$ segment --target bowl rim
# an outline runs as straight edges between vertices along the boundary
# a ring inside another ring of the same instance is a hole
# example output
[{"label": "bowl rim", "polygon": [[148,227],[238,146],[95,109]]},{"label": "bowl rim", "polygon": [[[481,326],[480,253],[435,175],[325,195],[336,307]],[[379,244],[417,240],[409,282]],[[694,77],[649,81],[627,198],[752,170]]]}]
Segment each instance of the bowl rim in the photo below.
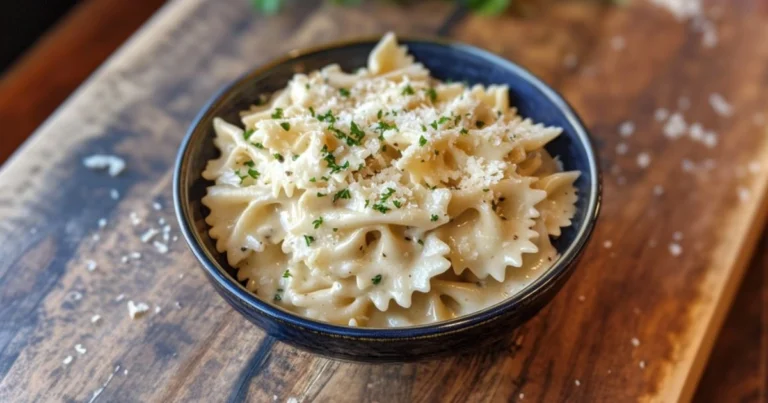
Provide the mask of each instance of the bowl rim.
[{"label": "bowl rim", "polygon": [[589,191],[589,198],[584,216],[585,224],[578,232],[566,249],[548,270],[519,292],[508,298],[479,311],[450,320],[414,326],[390,328],[373,328],[336,325],[307,318],[262,300],[247,290],[226,272],[215,260],[210,258],[206,249],[197,238],[193,224],[186,219],[185,212],[191,203],[182,196],[181,181],[185,158],[191,141],[205,117],[215,105],[223,101],[227,94],[244,83],[271,69],[296,59],[338,48],[374,44],[380,40],[380,35],[332,42],[302,49],[295,49],[270,61],[250,69],[236,79],[219,89],[203,106],[191,122],[180,145],[174,164],[173,187],[173,200],[177,221],[187,244],[208,275],[221,288],[259,314],[281,323],[306,331],[329,334],[337,337],[383,341],[432,337],[458,332],[485,324],[526,306],[538,296],[545,294],[546,290],[557,285],[561,277],[568,274],[591,237],[600,212],[602,193],[602,179],[595,144],[584,124],[567,101],[557,92],[528,70],[511,61],[480,48],[456,41],[412,36],[398,37],[398,42],[406,46],[415,43],[448,47],[504,68],[532,85],[544,94],[573,127],[578,142],[587,155],[589,170],[586,174],[593,179]]}]

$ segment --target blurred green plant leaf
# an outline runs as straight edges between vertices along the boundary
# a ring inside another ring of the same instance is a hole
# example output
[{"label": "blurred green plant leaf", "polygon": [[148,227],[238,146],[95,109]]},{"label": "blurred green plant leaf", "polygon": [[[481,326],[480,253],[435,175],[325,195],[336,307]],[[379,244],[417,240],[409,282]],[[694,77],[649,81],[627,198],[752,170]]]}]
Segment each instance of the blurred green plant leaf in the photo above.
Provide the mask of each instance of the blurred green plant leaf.
[{"label": "blurred green plant leaf", "polygon": [[474,12],[484,15],[498,15],[504,12],[510,5],[510,0],[468,0],[466,3],[468,8]]},{"label": "blurred green plant leaf", "polygon": [[[484,15],[497,15],[503,13],[509,6],[512,0],[458,0],[457,2],[465,4],[471,11]],[[250,0],[256,10],[261,13],[269,15],[277,14],[289,0]],[[331,3],[345,6],[360,5],[364,0],[329,0]],[[400,0],[396,0],[395,3],[405,3],[406,1]]]},{"label": "blurred green plant leaf", "polygon": [[283,4],[283,0],[251,0],[252,5],[256,10],[260,12],[268,15],[272,15],[277,14],[280,10]]}]

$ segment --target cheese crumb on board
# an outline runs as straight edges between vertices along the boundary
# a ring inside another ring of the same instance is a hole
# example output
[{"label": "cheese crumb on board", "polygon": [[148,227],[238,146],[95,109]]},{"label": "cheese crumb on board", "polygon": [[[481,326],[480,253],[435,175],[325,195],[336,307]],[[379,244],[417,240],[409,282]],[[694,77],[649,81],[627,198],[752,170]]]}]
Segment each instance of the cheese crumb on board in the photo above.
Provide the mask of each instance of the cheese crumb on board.
[{"label": "cheese crumb on board", "polygon": [[124,160],[121,158],[113,155],[95,154],[83,159],[83,164],[87,169],[98,170],[106,169],[109,175],[113,177],[118,175],[124,171],[126,165]]},{"label": "cheese crumb on board", "polygon": [[127,304],[128,311],[131,318],[134,319],[139,318],[149,310],[149,306],[145,303],[141,302],[135,303],[130,299]]}]

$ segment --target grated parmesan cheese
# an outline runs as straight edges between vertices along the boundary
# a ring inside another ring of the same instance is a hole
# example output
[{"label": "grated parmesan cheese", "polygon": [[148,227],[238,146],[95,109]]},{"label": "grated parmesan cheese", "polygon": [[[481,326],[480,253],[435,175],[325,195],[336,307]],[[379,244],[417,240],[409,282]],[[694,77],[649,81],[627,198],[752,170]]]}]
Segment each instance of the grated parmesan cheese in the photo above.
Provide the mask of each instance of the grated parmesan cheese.
[{"label": "grated parmesan cheese", "polygon": [[145,303],[142,302],[136,303],[130,299],[127,304],[127,308],[131,319],[135,319],[142,316],[149,310],[149,306]]},{"label": "grated parmesan cheese", "polygon": [[123,159],[113,155],[94,154],[96,155],[89,156],[83,159],[83,164],[87,169],[98,170],[107,169],[108,174],[113,177],[118,175],[124,170],[126,165]]},{"label": "grated parmesan cheese", "polygon": [[709,95],[708,101],[714,112],[723,117],[729,117],[733,115],[733,109],[732,105],[728,103],[722,95],[718,93],[713,93]]}]

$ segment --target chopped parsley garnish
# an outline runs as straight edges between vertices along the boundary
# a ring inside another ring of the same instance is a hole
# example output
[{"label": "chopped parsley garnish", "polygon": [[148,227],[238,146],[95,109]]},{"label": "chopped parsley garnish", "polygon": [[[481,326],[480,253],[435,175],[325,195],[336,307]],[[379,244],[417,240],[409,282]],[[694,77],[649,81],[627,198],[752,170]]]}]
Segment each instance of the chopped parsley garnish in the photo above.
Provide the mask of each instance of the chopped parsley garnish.
[{"label": "chopped parsley garnish", "polygon": [[337,232],[338,230],[338,228],[333,228],[333,230],[332,228],[333,232]]},{"label": "chopped parsley garnish", "polygon": [[330,178],[326,176],[322,176],[321,179],[321,180],[326,181],[328,181]]},{"label": "chopped parsley garnish", "polygon": [[463,135],[468,135],[468,130],[465,128],[463,128],[460,130],[460,134]]},{"label": "chopped parsley garnish", "polygon": [[272,115],[270,116],[274,119],[279,119],[283,118],[283,109],[281,108],[276,108]]},{"label": "chopped parsley garnish", "polygon": [[352,136],[353,136],[357,143],[359,145],[365,135],[364,131],[360,129],[358,125],[353,121],[352,120],[350,127],[350,132]]},{"label": "chopped parsley garnish", "polygon": [[282,276],[283,278],[287,278],[292,277],[292,275],[289,270],[286,269],[283,274]]},{"label": "chopped parsley garnish", "polygon": [[235,171],[234,170],[235,175],[240,179],[240,183],[242,184],[244,180],[247,176],[248,175],[245,175],[241,174],[239,170]]},{"label": "chopped parsley garnish", "polygon": [[417,243],[422,246],[424,245],[424,244],[423,240],[419,239],[418,241],[417,239]]},{"label": "chopped parsley garnish", "polygon": [[480,129],[484,127],[485,126],[485,122],[480,120],[476,121],[476,126]]},{"label": "chopped parsley garnish", "polygon": [[389,211],[392,210],[381,203],[377,203],[372,206],[373,209],[378,211],[383,214],[385,214]]},{"label": "chopped parsley garnish", "polygon": [[380,274],[377,275],[371,279],[373,285],[379,285],[382,279],[382,275]]},{"label": "chopped parsley garnish", "polygon": [[419,141],[419,145],[423,147],[427,143],[427,139],[423,136],[420,136]]},{"label": "chopped parsley garnish", "polygon": [[363,169],[366,166],[364,165],[366,164],[363,163],[359,164],[359,165],[357,169],[358,171]]},{"label": "chopped parsley garnish", "polygon": [[349,166],[349,161],[347,161],[342,165],[338,165],[334,155],[328,151],[327,146],[323,146],[321,152],[325,152],[326,154],[323,159],[325,160],[328,166],[331,170],[332,174],[348,168]]},{"label": "chopped parsley garnish", "polygon": [[403,88],[402,95],[414,95],[414,91],[412,87],[408,84],[404,89]]},{"label": "chopped parsley garnish", "polygon": [[284,122],[280,123],[280,125],[285,131],[289,131],[290,129],[290,123],[288,122]]},{"label": "chopped parsley garnish", "polygon": [[430,88],[425,90],[426,94],[433,103],[436,102],[437,98],[437,94],[434,88]]},{"label": "chopped parsley garnish", "polygon": [[433,222],[438,221],[439,218],[438,215],[434,214],[432,214],[430,218],[430,222],[431,221]]},{"label": "chopped parsley garnish", "polygon": [[324,122],[326,121],[332,124],[335,123],[336,119],[331,110],[328,110],[325,114],[319,115],[316,117],[319,121]]},{"label": "chopped parsley garnish", "polygon": [[421,128],[423,132],[426,132],[427,130],[426,126],[423,124],[421,124]]},{"label": "chopped parsley garnish", "polygon": [[378,122],[377,123],[377,127],[374,128],[374,132],[375,131],[379,132],[379,138],[380,140],[384,140],[384,136],[383,138],[384,133],[388,130],[398,130],[397,126],[395,124],[391,124],[384,122],[380,121]]},{"label": "chopped parsley garnish", "polygon": [[377,118],[380,119],[382,118],[383,114],[382,110],[380,110],[382,109],[378,110],[377,114]]},{"label": "chopped parsley garnish", "polygon": [[292,158],[293,161],[296,161],[299,157],[299,155],[293,155]]},{"label": "chopped parsley garnish", "polygon": [[255,165],[255,163],[251,160],[250,160],[246,162],[245,161],[244,165],[250,167],[254,167]]},{"label": "chopped parsley garnish", "polygon": [[349,97],[350,93],[350,91],[348,89],[344,88],[340,88],[339,91],[340,95],[344,97]]},{"label": "chopped parsley garnish", "polygon": [[316,195],[318,198],[327,196],[328,195],[320,192],[317,192],[317,195]]},{"label": "chopped parsley garnish", "polygon": [[369,200],[366,200],[364,206],[364,208],[367,208],[369,206],[370,202]]},{"label": "chopped parsley garnish", "polygon": [[244,139],[247,141],[252,136],[255,131],[255,129],[247,129],[243,134]]},{"label": "chopped parsley garnish", "polygon": [[260,174],[257,170],[253,169],[248,169],[248,175],[255,180],[256,180],[259,178]]},{"label": "chopped parsley garnish", "polygon": [[281,295],[276,293],[274,296],[274,300],[277,301],[281,301],[282,299]]},{"label": "chopped parsley garnish", "polygon": [[321,224],[322,226],[323,220],[322,216],[320,216],[320,217],[312,222],[314,228],[317,229],[318,229]]},{"label": "chopped parsley garnish", "polygon": [[436,130],[438,126],[437,123],[437,121],[434,121],[430,123],[430,125],[432,128]]},{"label": "chopped parsley garnish", "polygon": [[482,190],[483,192],[487,192],[490,190],[487,188],[483,188]]},{"label": "chopped parsley garnish", "polygon": [[313,107],[309,106],[311,107],[308,108],[310,112],[312,117],[315,117],[315,109],[314,111]]},{"label": "chopped parsley garnish", "polygon": [[315,183],[316,181],[316,177],[313,177],[309,179],[309,182]]},{"label": "chopped parsley garnish", "polygon": [[394,199],[393,204],[396,208],[401,208],[402,204],[400,201],[395,200]]},{"label": "chopped parsley garnish", "polygon": [[260,143],[254,143],[254,146],[258,149],[264,149],[264,148],[263,144],[259,142]]},{"label": "chopped parsley garnish", "polygon": [[303,235],[304,239],[307,246],[310,246],[315,240],[313,236],[307,235]]},{"label": "chopped parsley garnish", "polygon": [[305,89],[309,90],[310,88],[310,84],[308,83],[305,84]]},{"label": "chopped parsley garnish", "polygon": [[451,120],[450,119],[450,118],[445,116],[441,116],[437,123],[440,125],[441,125]]},{"label": "chopped parsley garnish", "polygon": [[335,193],[332,201],[335,202],[339,199],[349,199],[351,198],[350,191],[346,188]]},{"label": "chopped parsley garnish", "polygon": [[274,156],[273,157],[280,162],[284,162],[284,158],[280,153],[276,153],[272,155]]},{"label": "chopped parsley garnish", "polygon": [[[395,193],[395,189],[391,188],[387,188],[387,189],[380,197],[380,201],[372,206],[373,209],[380,212],[380,213],[385,214],[392,209],[385,206],[385,204],[391,196]],[[398,208],[399,201],[396,205]]]},{"label": "chopped parsley garnish", "polygon": [[454,125],[457,126],[461,121],[461,117],[462,116],[459,115],[455,116],[454,121]]}]

